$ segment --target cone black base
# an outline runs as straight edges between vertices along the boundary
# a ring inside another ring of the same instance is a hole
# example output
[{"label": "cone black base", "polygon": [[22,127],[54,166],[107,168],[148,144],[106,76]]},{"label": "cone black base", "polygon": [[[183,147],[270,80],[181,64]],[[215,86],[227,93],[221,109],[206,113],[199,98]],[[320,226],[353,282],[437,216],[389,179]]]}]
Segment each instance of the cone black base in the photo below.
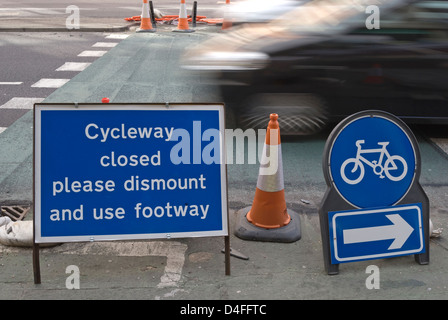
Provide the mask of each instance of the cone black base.
[{"label": "cone black base", "polygon": [[154,29],[142,29],[138,28],[136,31],[136,32],[141,33],[153,33],[157,31]]},{"label": "cone black base", "polygon": [[173,32],[186,33],[191,33],[196,31],[192,29],[184,29],[186,30],[180,29],[175,29],[171,31]]},{"label": "cone black base", "polygon": [[247,207],[238,211],[236,221],[234,234],[238,237],[244,240],[290,243],[301,239],[301,226],[299,214],[293,211],[288,209],[288,213],[291,217],[291,221],[285,226],[272,229],[267,229],[258,227],[249,222],[246,217],[247,213],[250,211],[251,207]]}]

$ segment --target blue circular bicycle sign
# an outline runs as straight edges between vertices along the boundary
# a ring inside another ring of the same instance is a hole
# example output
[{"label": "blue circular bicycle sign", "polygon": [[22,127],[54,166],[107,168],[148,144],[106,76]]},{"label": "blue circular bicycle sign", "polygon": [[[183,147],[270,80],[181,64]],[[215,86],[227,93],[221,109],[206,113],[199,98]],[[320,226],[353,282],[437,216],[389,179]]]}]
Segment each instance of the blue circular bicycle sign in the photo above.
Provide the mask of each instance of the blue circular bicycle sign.
[{"label": "blue circular bicycle sign", "polygon": [[379,111],[363,111],[347,118],[334,129],[327,143],[324,161],[324,173],[328,182],[333,184],[337,191],[347,202],[356,207],[363,208],[395,205],[407,194],[416,176],[419,159],[417,155],[418,146],[412,133],[401,120],[385,112]]}]

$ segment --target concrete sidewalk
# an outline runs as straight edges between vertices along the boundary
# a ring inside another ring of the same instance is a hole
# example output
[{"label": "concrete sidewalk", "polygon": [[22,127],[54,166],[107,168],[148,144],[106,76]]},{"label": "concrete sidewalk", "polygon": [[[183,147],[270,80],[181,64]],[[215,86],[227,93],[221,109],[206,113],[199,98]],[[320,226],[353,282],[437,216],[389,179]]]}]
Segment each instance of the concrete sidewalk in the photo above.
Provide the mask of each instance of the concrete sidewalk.
[{"label": "concrete sidewalk", "polygon": [[[154,299],[159,300],[182,299],[217,299],[221,300],[266,299],[270,300],[309,299],[448,299],[448,293],[448,242],[444,236],[431,240],[431,261],[429,265],[418,265],[411,256],[341,264],[339,276],[328,276],[324,271],[318,211],[318,207],[326,188],[320,163],[328,131],[317,136],[282,140],[285,177],[285,189],[288,208],[300,213],[302,239],[293,243],[270,243],[241,240],[233,235],[236,211],[252,204],[258,172],[258,165],[228,165],[228,171],[231,241],[231,247],[249,257],[249,261],[231,257],[231,276],[224,276],[224,238],[194,238],[169,240],[68,243],[40,250],[42,285],[33,284],[32,249],[0,246],[0,299]],[[114,102],[221,102],[219,93],[209,80],[179,69],[177,61],[183,50],[219,31],[216,27],[202,27],[190,34],[177,34],[168,27],[159,29],[153,34],[133,34],[48,97],[44,102],[77,102],[81,103],[100,102],[104,96]],[[33,116],[32,110],[8,128],[0,137],[0,203],[32,202],[32,166]],[[432,219],[436,227],[448,225],[448,177],[440,172],[448,172],[448,159],[424,140],[420,140],[423,162],[421,182],[430,199]],[[368,265],[377,265],[380,271],[380,289],[370,289],[366,287]],[[78,267],[80,274],[80,289],[69,290],[71,270],[71,266]],[[32,219],[32,211],[25,219]]]}]

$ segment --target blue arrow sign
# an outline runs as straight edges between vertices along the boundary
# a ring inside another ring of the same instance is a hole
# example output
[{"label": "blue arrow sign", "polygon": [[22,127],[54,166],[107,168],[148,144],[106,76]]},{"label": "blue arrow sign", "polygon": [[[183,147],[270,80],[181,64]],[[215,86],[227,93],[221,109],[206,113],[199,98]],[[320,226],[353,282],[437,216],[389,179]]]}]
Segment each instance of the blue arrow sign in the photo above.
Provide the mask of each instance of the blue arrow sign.
[{"label": "blue arrow sign", "polygon": [[329,212],[330,241],[332,260],[333,264],[355,261],[423,253],[425,249],[422,225],[422,207],[421,203],[415,204],[387,207],[346,211]]}]

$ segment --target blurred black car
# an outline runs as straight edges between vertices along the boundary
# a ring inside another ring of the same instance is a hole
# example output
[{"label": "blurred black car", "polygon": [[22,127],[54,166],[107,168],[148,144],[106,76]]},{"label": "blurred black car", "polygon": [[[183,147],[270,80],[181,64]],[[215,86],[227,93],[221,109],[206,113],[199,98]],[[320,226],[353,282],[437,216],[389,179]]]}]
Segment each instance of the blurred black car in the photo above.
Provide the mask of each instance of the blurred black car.
[{"label": "blurred black car", "polygon": [[388,111],[411,123],[448,124],[448,1],[364,0],[315,0],[306,3],[268,23],[260,24],[253,23],[237,27],[210,39],[185,54],[182,65],[186,68],[210,74],[220,87],[224,102],[234,110],[241,128],[265,128],[270,113],[277,111],[283,134],[311,134],[317,132],[329,122],[337,121],[360,110],[375,109]]}]

